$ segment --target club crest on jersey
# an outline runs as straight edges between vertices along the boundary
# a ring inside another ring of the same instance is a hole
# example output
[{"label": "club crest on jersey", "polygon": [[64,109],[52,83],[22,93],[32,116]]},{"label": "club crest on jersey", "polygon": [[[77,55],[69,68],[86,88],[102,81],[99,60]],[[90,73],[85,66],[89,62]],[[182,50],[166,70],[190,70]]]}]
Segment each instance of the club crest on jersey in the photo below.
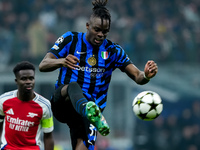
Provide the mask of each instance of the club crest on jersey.
[{"label": "club crest on jersey", "polygon": [[103,51],[101,52],[101,56],[103,59],[107,59],[108,57],[108,52],[107,51]]},{"label": "club crest on jersey", "polygon": [[63,42],[64,41],[64,37],[62,36],[60,37],[59,37],[55,43],[59,44]]},{"label": "club crest on jersey", "polygon": [[95,65],[97,61],[95,57],[93,56],[91,57],[89,57],[88,60],[89,65],[94,66]]},{"label": "club crest on jersey", "polygon": [[29,112],[27,116],[27,117],[31,117],[32,118],[36,116],[38,116],[38,114],[30,112]]}]

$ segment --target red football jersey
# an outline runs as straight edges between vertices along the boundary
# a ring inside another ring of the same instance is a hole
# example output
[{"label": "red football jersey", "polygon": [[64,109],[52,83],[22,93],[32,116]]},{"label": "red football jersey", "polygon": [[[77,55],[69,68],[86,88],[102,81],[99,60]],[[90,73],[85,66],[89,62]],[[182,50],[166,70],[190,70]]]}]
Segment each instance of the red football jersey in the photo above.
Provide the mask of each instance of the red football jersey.
[{"label": "red football jersey", "polygon": [[0,96],[0,114],[1,118],[4,116],[4,119],[1,119],[0,120],[1,122],[4,121],[3,126],[2,136],[1,139],[2,143],[1,147],[2,149],[17,150],[40,150],[41,146],[41,136],[43,132],[47,133],[53,131],[53,120],[50,102],[39,94],[35,93],[35,98],[31,101],[27,101],[27,102],[19,100],[17,97],[17,90],[13,91],[11,91],[4,94]]}]

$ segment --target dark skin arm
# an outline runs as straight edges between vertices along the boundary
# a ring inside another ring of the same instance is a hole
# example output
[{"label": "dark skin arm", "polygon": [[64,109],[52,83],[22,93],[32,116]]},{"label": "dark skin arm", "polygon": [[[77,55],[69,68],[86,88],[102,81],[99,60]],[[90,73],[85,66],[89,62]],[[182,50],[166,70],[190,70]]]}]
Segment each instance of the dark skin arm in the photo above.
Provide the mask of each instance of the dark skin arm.
[{"label": "dark skin arm", "polygon": [[[76,64],[79,62],[80,62],[78,58],[73,55],[69,54],[66,58],[61,58],[57,59],[52,53],[47,53],[39,65],[39,70],[42,72],[48,72],[53,71],[63,66],[66,67],[73,69],[80,67]],[[125,69],[126,74],[138,84],[145,84],[149,81],[144,78],[144,73],[146,77],[150,79],[151,78],[155,76],[158,70],[157,64],[152,60],[151,60],[147,62],[144,69],[144,72],[138,69],[135,65],[131,64],[127,65]]]},{"label": "dark skin arm", "polygon": [[78,58],[73,55],[69,54],[66,58],[61,58],[57,59],[52,53],[47,53],[45,57],[43,59],[39,65],[39,70],[42,72],[48,72],[56,70],[58,68],[63,67],[67,67],[73,69],[77,68],[80,66],[76,65],[79,61],[80,62]]},{"label": "dark skin arm", "polygon": [[144,78],[144,73],[145,75],[148,79],[149,79],[155,76],[158,70],[157,64],[153,61],[151,60],[147,62],[144,69],[144,72],[138,69],[135,65],[131,64],[127,65],[125,69],[126,74],[133,80],[138,84],[143,85],[141,84],[145,84],[150,80],[148,80]]},{"label": "dark skin arm", "polygon": [[3,127],[3,122],[0,122],[0,136],[1,138]]},{"label": "dark skin arm", "polygon": [[54,150],[54,142],[52,132],[48,133],[44,133],[44,146],[45,150]]}]

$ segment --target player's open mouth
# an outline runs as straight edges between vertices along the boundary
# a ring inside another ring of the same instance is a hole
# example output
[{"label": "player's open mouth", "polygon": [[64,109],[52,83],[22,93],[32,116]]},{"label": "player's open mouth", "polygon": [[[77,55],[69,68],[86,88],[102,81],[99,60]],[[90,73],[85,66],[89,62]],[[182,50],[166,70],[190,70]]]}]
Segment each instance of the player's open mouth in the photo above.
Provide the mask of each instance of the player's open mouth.
[{"label": "player's open mouth", "polygon": [[104,41],[100,39],[96,39],[94,40],[96,44],[100,44]]},{"label": "player's open mouth", "polygon": [[32,87],[26,87],[26,90],[32,90]]}]

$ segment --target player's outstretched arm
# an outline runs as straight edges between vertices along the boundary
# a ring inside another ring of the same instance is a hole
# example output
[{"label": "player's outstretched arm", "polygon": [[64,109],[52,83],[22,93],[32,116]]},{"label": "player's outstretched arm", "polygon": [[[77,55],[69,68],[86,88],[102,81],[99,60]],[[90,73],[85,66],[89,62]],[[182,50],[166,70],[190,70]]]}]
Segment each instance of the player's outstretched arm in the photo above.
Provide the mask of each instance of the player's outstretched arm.
[{"label": "player's outstretched arm", "polygon": [[80,67],[77,64],[79,61],[80,60],[76,57],[70,54],[65,58],[61,58],[57,59],[52,53],[47,53],[45,57],[43,59],[39,65],[39,70],[42,72],[47,72],[56,70],[58,68],[63,67],[67,67],[73,69]]},{"label": "player's outstretched arm", "polygon": [[157,64],[153,61],[151,60],[147,62],[144,69],[144,72],[138,69],[135,65],[131,64],[130,64],[127,66],[126,66],[125,70],[126,74],[138,84],[142,84],[140,85],[148,83],[151,78],[155,76],[158,70]]},{"label": "player's outstretched arm", "polygon": [[46,72],[53,71],[62,66],[61,59],[57,59],[52,53],[47,53],[46,55],[40,63],[39,66],[39,70],[42,72]]}]

